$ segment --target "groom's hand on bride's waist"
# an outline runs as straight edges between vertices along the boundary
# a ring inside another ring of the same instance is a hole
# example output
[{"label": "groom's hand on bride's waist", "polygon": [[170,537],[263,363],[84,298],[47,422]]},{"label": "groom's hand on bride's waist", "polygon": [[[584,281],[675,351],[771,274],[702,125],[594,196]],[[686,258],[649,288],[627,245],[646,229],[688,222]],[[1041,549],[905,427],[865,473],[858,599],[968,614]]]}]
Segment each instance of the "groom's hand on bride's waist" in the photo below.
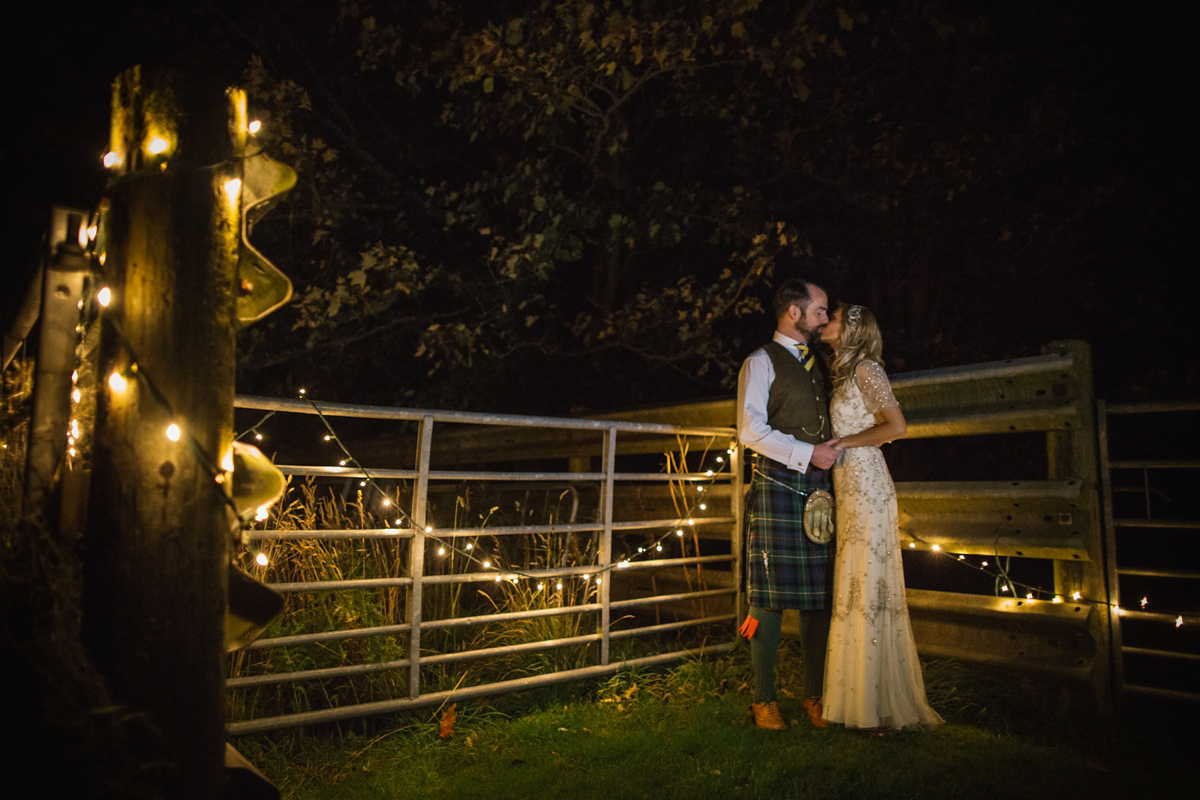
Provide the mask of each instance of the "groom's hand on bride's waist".
[{"label": "groom's hand on bride's waist", "polygon": [[838,439],[832,439],[825,442],[815,445],[810,461],[812,465],[820,469],[826,470],[831,468],[836,461],[840,452],[837,448]]}]

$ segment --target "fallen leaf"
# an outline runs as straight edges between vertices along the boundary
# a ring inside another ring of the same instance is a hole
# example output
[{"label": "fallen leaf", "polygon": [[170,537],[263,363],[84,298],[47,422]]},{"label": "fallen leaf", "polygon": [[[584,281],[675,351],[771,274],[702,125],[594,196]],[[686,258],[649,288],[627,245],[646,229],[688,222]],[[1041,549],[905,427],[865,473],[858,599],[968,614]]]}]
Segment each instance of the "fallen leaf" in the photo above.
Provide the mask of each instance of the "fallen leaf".
[{"label": "fallen leaf", "polygon": [[437,737],[440,739],[445,739],[451,737],[454,732],[454,725],[457,719],[456,704],[452,703],[442,714],[439,720],[439,725]]}]

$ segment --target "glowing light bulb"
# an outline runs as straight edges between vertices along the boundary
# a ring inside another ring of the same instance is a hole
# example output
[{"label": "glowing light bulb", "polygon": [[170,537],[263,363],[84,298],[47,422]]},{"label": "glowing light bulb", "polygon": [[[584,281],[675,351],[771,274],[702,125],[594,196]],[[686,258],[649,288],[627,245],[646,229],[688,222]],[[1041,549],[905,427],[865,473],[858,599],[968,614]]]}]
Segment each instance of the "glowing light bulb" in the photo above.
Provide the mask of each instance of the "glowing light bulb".
[{"label": "glowing light bulb", "polygon": [[255,438],[258,442],[263,440],[263,436],[261,433],[257,432],[256,431]]},{"label": "glowing light bulb", "polygon": [[433,526],[429,525],[427,525],[425,529],[426,534],[427,533],[431,533],[433,530]]},{"label": "glowing light bulb", "polygon": [[360,487],[365,487],[367,484],[368,483],[364,480],[362,481],[360,481]]},{"label": "glowing light bulb", "polygon": [[1071,594],[1073,601],[1078,601],[1080,600],[1082,596],[1080,591],[1076,591]]},{"label": "glowing light bulb", "polygon": [[687,525],[692,526],[696,525],[694,519],[688,519],[687,521]]},{"label": "glowing light bulb", "polygon": [[465,548],[468,552],[469,551],[473,549],[473,543],[467,543]]},{"label": "glowing light bulb", "polygon": [[711,477],[714,474],[713,470],[710,469],[706,471],[706,475]]},{"label": "glowing light bulb", "polygon": [[663,548],[661,544],[658,544],[656,547],[656,551],[661,552],[662,552]]},{"label": "glowing light bulb", "polygon": [[941,550],[941,548],[939,544],[933,544],[931,548],[933,551],[937,552]]},{"label": "glowing light bulb", "polygon": [[981,562],[981,566],[983,567],[987,567],[988,566],[988,562],[986,560]]},{"label": "glowing light bulb", "polygon": [[482,562],[483,569],[484,568],[490,568],[491,564],[490,561],[486,560]]},{"label": "glowing light bulb", "polygon": [[181,429],[177,424],[173,423],[166,428],[166,435],[169,440],[176,442],[181,438]]},{"label": "glowing light bulb", "polygon": [[[269,505],[263,505],[258,508],[255,515],[256,521],[265,521],[269,516]],[[265,556],[259,555],[265,559]]]},{"label": "glowing light bulb", "polygon": [[717,463],[724,463],[724,459],[723,457],[718,455],[716,458]]},{"label": "glowing light bulb", "polygon": [[81,392],[77,387],[72,393],[72,398],[75,403],[79,403],[82,397]]},{"label": "glowing light bulb", "polygon": [[1178,628],[1183,626],[1184,622],[1182,615],[1178,615],[1175,621],[1175,627]]},{"label": "glowing light bulb", "polygon": [[629,567],[630,563],[627,559],[623,560],[618,563],[618,568],[625,568]]},{"label": "glowing light bulb", "polygon": [[538,592],[539,591],[541,591],[544,587],[544,583],[540,581],[537,585]]},{"label": "glowing light bulb", "polygon": [[597,577],[595,581],[596,585],[600,585],[602,583],[602,579]]},{"label": "glowing light bulb", "polygon": [[300,388],[298,392],[299,396],[304,396],[306,393],[306,389],[302,388]]},{"label": "glowing light bulb", "polygon": [[1005,585],[1001,587],[1001,592],[1003,593],[1007,593],[1008,591],[1008,587],[1009,586]]},{"label": "glowing light bulb", "polygon": [[152,155],[156,155],[164,153],[169,149],[170,145],[166,139],[161,137],[155,137],[147,144],[147,152]]},{"label": "glowing light bulb", "polygon": [[250,134],[255,135],[260,131],[262,125],[261,121],[256,119],[249,122],[247,129]]},{"label": "glowing light bulb", "polygon": [[498,573],[495,577],[494,581],[497,583],[501,582],[502,578]]},{"label": "glowing light bulb", "polygon": [[1030,600],[1034,600],[1034,596],[1032,592],[1028,592],[1026,595],[1026,599]]},{"label": "glowing light bulb", "polygon": [[103,157],[102,162],[105,168],[111,168],[119,164],[121,160],[120,154],[115,151],[108,151]]},{"label": "glowing light bulb", "polygon": [[255,563],[262,567],[266,567],[269,563],[269,559],[267,555],[263,552],[259,552],[255,557]]},{"label": "glowing light bulb", "polygon": [[914,542],[910,542],[909,545],[910,549],[915,549],[916,545],[916,543]]},{"label": "glowing light bulb", "polygon": [[696,488],[697,492],[702,492],[704,491],[704,487],[702,486],[697,486]]},{"label": "glowing light bulb", "polygon": [[961,561],[965,560],[965,555],[961,555],[960,553],[957,560]]},{"label": "glowing light bulb", "polygon": [[682,529],[678,529],[675,533],[677,537],[682,537],[683,533]]},{"label": "glowing light bulb", "polygon": [[699,505],[699,509],[702,510],[706,510],[707,508],[706,504],[702,503]]},{"label": "glowing light bulb", "polygon": [[347,464],[348,459],[343,459],[339,461],[339,465],[341,466],[345,466],[346,462]]},{"label": "glowing light bulb", "polygon": [[559,583],[556,583],[556,590],[562,591],[561,590],[563,589],[563,585],[561,582],[557,582]]},{"label": "glowing light bulb", "polygon": [[94,224],[87,226],[85,233],[86,232],[87,241],[91,241],[95,239],[98,232],[98,226]]},{"label": "glowing light bulb", "polygon": [[1055,595],[1052,600],[1052,603],[1061,603],[1063,602],[1063,598],[1059,595]]},{"label": "glowing light bulb", "polygon": [[582,574],[582,579],[585,583],[589,581],[591,575],[587,574]]},{"label": "glowing light bulb", "polygon": [[221,467],[224,472],[229,473],[233,472],[234,468],[233,452],[231,447],[222,458],[221,463]]},{"label": "glowing light bulb", "polygon": [[444,547],[439,547],[437,551],[437,555],[442,556],[444,556],[446,552]]},{"label": "glowing light bulb", "polygon": [[1145,608],[1148,604],[1148,598],[1144,596],[1141,600],[1140,603],[1141,608]]},{"label": "glowing light bulb", "polygon": [[241,179],[237,178],[233,178],[225,182],[222,187],[229,202],[233,204],[237,202],[238,197],[242,183]]},{"label": "glowing light bulb", "polygon": [[323,437],[324,441],[329,441],[331,440],[331,436],[327,434]]},{"label": "glowing light bulb", "polygon": [[734,450],[733,448],[729,448],[727,451],[727,452],[729,455],[733,455],[734,454]]},{"label": "glowing light bulb", "polygon": [[389,507],[391,503],[390,498],[385,497],[382,501],[382,505],[385,507]]}]

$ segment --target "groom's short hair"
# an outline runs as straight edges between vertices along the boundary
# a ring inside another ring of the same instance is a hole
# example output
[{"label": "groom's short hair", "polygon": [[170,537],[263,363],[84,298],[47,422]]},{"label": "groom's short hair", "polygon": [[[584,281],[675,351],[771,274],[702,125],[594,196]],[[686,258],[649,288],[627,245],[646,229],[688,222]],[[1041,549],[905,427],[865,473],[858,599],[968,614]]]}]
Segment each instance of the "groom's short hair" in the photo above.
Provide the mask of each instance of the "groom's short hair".
[{"label": "groom's short hair", "polygon": [[809,289],[817,284],[802,278],[790,278],[777,288],[773,300],[773,306],[776,320],[782,316],[791,305],[796,305],[802,312],[806,312],[812,298]]}]

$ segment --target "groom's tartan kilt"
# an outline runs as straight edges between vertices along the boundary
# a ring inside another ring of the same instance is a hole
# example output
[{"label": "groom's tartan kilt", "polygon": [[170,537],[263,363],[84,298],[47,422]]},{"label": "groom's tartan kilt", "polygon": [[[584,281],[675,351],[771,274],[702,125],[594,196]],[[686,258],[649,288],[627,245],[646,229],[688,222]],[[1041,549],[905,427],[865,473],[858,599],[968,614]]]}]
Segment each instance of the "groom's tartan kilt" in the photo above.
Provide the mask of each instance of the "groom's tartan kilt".
[{"label": "groom's tartan kilt", "polygon": [[[834,542],[823,545],[813,544],[803,532],[803,513],[808,491],[812,489],[830,489],[830,472],[810,467],[809,473],[800,473],[756,454],[751,459],[754,472],[746,504],[747,538],[745,553],[749,605],[756,608],[816,610],[829,607],[831,594],[831,568],[835,550]],[[805,491],[804,496],[793,490]]]}]

